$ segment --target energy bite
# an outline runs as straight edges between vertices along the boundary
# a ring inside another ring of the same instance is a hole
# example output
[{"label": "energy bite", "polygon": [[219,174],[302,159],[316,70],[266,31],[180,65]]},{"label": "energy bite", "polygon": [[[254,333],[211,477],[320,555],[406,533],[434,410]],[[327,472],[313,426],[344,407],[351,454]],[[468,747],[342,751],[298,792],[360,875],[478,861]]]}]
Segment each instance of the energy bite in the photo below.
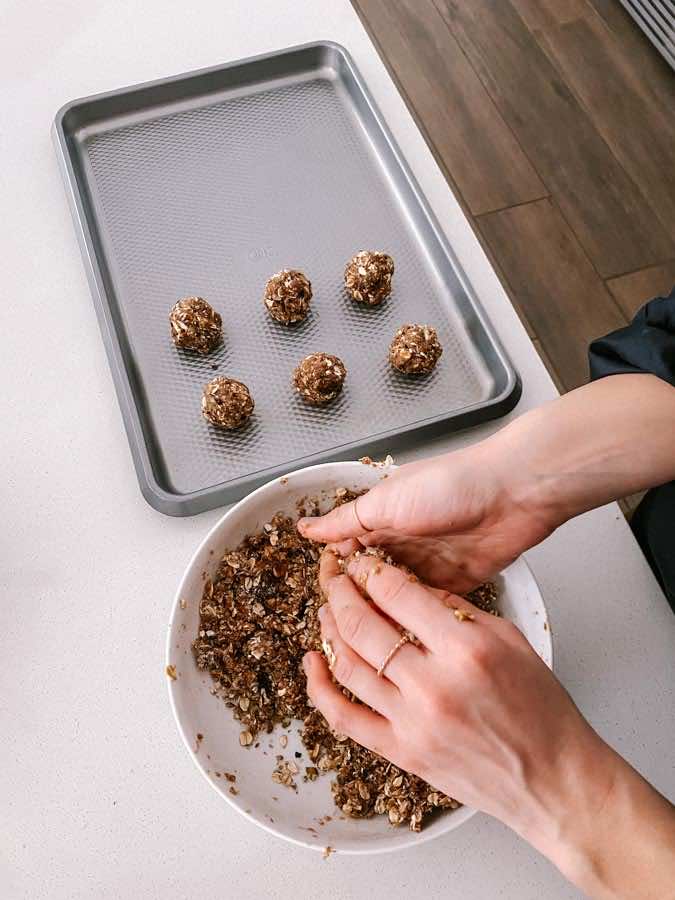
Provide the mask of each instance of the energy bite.
[{"label": "energy bite", "polygon": [[264,295],[264,303],[271,317],[282,324],[288,325],[297,323],[305,319],[308,313],[312,296],[312,290],[311,283],[303,273],[297,270],[291,270],[285,269],[274,275],[267,282]]},{"label": "energy bite", "polygon": [[398,329],[390,345],[388,357],[393,368],[405,374],[427,374],[433,370],[442,354],[443,350],[438,338],[436,330],[432,326],[416,324],[405,324]]},{"label": "energy bite", "polygon": [[234,429],[239,427],[247,421],[254,409],[254,401],[246,385],[234,379],[218,376],[204,386],[201,404],[203,414],[207,421],[215,426],[225,429]]},{"label": "energy bite", "polygon": [[330,354],[318,352],[308,356],[300,362],[293,374],[293,383],[297,391],[304,400],[313,405],[320,406],[328,403],[336,398],[342,389],[346,375],[346,369],[342,361],[337,357]]},{"label": "energy bite", "polygon": [[349,262],[346,267],[344,277],[345,286],[354,300],[373,306],[379,305],[390,295],[394,264],[392,257],[382,252],[363,250],[356,254]]},{"label": "energy bite", "polygon": [[206,300],[200,297],[187,297],[178,301],[173,307],[169,316],[172,340],[177,347],[194,351],[202,355],[206,355],[216,348],[222,339],[222,318],[211,306]]}]

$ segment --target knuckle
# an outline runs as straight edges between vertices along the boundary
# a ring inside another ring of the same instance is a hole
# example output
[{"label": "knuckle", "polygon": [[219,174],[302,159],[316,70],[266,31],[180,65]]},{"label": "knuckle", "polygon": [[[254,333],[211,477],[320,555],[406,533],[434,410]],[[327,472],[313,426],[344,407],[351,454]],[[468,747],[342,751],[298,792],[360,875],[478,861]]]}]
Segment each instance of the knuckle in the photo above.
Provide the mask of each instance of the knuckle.
[{"label": "knuckle", "polygon": [[393,570],[390,581],[385,590],[384,602],[388,605],[395,606],[400,599],[408,584],[408,579],[398,570]]},{"label": "knuckle", "polygon": [[495,663],[494,654],[492,646],[493,642],[483,632],[479,633],[474,633],[469,637],[460,641],[454,634],[446,644],[446,651],[448,662],[454,672],[459,674],[460,678],[469,682],[479,677],[490,669]]},{"label": "knuckle", "polygon": [[430,682],[429,672],[425,665],[413,664],[412,659],[408,665],[408,660],[405,660],[405,664],[402,666],[401,675],[408,690],[425,702],[433,703],[433,698],[435,691],[435,685]]},{"label": "knuckle", "polygon": [[470,645],[467,641],[458,639],[458,636],[454,628],[449,630],[445,633],[442,648],[442,658],[445,665],[462,670],[469,663]]},{"label": "knuckle", "polygon": [[508,640],[511,643],[520,643],[525,639],[523,634],[519,628],[512,621],[505,619],[501,619],[499,622],[499,629],[504,639]]},{"label": "knuckle", "polygon": [[363,633],[366,622],[366,615],[364,610],[354,605],[351,605],[343,609],[341,617],[338,620],[338,626],[345,641],[350,644],[357,642]]},{"label": "knuckle", "polygon": [[333,670],[333,675],[337,681],[346,686],[351,682],[354,671],[354,662],[347,653],[340,653],[337,657]]},{"label": "knuckle", "polygon": [[427,682],[424,689],[418,697],[416,715],[420,724],[426,735],[427,730],[432,736],[437,730],[438,722],[442,719],[452,718],[456,713],[457,701],[454,693],[440,688],[430,687]]},{"label": "knuckle", "polygon": [[467,651],[467,667],[472,678],[475,679],[489,673],[495,661],[493,651],[488,642],[484,640],[477,640],[471,644]]},{"label": "knuckle", "polygon": [[433,699],[433,704],[428,716],[427,720],[431,727],[429,729],[429,741],[434,743],[438,740],[439,732],[436,724],[440,720],[448,722],[456,720],[461,717],[463,704],[460,698],[454,692],[444,691],[436,694]]},{"label": "knuckle", "polygon": [[349,587],[350,577],[343,573],[339,573],[332,578],[329,585],[328,592],[330,598],[333,598],[337,592]]},{"label": "knuckle", "polygon": [[340,701],[335,695],[335,689],[333,685],[329,687],[315,688],[312,692],[308,691],[310,697],[316,708],[320,710],[326,720],[331,724],[339,715]]},{"label": "knuckle", "polygon": [[324,711],[325,718],[333,731],[339,734],[349,734],[349,725],[348,718],[342,709],[333,707],[331,709]]},{"label": "knuckle", "polygon": [[492,633],[485,632],[480,635],[479,639],[473,641],[467,649],[466,667],[468,676],[475,682],[484,684],[493,679],[495,673],[500,667],[502,655],[501,649],[504,645],[502,640]]},{"label": "knuckle", "polygon": [[323,710],[324,703],[322,693],[319,687],[316,685],[312,676],[307,679],[307,695],[314,706]]},{"label": "knuckle", "polygon": [[489,666],[494,655],[492,647],[489,645],[492,643],[482,638],[473,642],[469,648],[468,655],[470,662],[479,669]]},{"label": "knuckle", "polygon": [[348,503],[340,506],[333,510],[331,514],[333,516],[332,523],[339,528],[341,534],[347,531],[353,531],[354,521],[354,514],[352,508],[352,503]]}]

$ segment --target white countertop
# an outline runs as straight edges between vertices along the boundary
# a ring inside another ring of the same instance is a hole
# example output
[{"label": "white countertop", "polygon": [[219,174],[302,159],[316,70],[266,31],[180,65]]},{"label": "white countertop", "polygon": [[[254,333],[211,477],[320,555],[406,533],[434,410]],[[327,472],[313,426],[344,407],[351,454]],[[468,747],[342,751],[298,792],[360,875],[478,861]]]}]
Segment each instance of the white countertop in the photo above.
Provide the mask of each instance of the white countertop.
[{"label": "white countertop", "polygon": [[[0,894],[3,899],[254,897],[402,897],[424,890],[425,896],[474,900],[578,897],[549,864],[498,823],[481,814],[449,836],[396,856],[322,858],[273,838],[246,822],[208,787],[185,754],[169,709],[163,666],[164,639],[173,592],[193,549],[220,513],[171,520],[149,508],[139,492],[51,141],[49,128],[56,109],[69,99],[317,39],[333,39],[351,51],[524,381],[520,412],[554,397],[554,388],[496,278],[348,0],[202,0],[195,4],[165,0],[63,0],[58,4],[4,0],[0,76],[1,314],[1,459],[3,464],[0,597]],[[558,674],[594,726],[660,789],[673,794],[675,622],[616,505],[571,522],[528,556],[550,610]],[[399,456],[397,461],[474,440],[497,424]]]}]

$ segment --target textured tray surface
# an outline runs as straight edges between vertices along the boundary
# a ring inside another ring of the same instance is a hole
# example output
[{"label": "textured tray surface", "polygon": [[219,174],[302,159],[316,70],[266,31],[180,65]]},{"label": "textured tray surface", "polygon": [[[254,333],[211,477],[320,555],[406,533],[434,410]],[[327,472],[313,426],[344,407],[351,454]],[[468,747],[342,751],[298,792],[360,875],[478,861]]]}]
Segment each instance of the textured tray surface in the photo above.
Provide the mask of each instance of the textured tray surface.
[{"label": "textured tray surface", "polygon": [[[440,273],[419,235],[415,216],[369,136],[348,88],[335,72],[324,68],[275,85],[253,86],[177,111],[91,132],[80,146],[125,335],[127,363],[158,481],[171,493],[186,494],[279,466],[293,468],[297,461],[317,452],[329,457],[339,446],[395,431],[491,399],[496,381],[469,333],[465,314],[455,302],[464,289],[450,268]],[[206,359],[174,348],[169,337],[168,311],[177,298],[203,295],[223,316],[224,344]],[[406,378],[391,371],[386,350],[397,326],[408,321],[433,324],[445,349],[436,371],[428,378]],[[303,356],[320,349],[341,356],[349,372],[342,397],[325,409],[314,409],[301,402],[290,385],[292,369]],[[363,248],[387,250],[395,259],[394,291],[387,302],[374,310],[352,302],[341,283],[345,262]],[[202,385],[217,374],[232,376],[248,384],[257,405],[250,425],[234,432],[221,432],[206,423],[199,412]],[[309,319],[289,329],[270,320],[261,299],[268,276],[286,267],[304,270],[313,284],[314,297]]]}]

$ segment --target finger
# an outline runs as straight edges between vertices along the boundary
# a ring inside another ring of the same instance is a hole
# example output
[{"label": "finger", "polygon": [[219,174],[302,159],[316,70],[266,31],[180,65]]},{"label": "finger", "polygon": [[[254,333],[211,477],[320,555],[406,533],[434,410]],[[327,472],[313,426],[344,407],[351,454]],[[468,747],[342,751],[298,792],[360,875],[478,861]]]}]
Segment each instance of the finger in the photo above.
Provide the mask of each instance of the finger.
[{"label": "finger", "polygon": [[298,523],[298,529],[302,535],[315,541],[336,542],[358,537],[375,528],[385,528],[393,524],[394,511],[398,503],[397,492],[392,488],[401,470],[385,481],[381,482],[354,500],[335,508],[324,516],[301,518]]},{"label": "finger", "polygon": [[[373,668],[377,670],[401,637],[400,631],[389,622],[362,596],[354,583],[348,575],[339,575],[331,580],[328,586],[328,596],[332,612],[340,635],[345,643]],[[410,643],[399,649],[388,664],[386,670],[386,677],[397,685],[410,683],[415,677],[422,659],[422,651]]]},{"label": "finger", "polygon": [[[416,576],[367,554],[361,554],[349,562],[347,571],[385,614],[411,632],[427,647],[433,651],[445,650],[453,627],[457,621],[474,621],[479,610],[460,597],[442,592],[435,592],[419,582]],[[456,610],[464,610],[463,616],[458,616]]]},{"label": "finger", "polygon": [[327,587],[329,580],[343,571],[342,564],[342,560],[356,551],[363,548],[356,540],[350,539],[342,542],[328,544],[322,552],[319,563],[319,585],[324,594],[327,592]]},{"label": "finger", "polygon": [[340,557],[332,549],[327,547],[321,554],[319,562],[319,586],[323,593],[327,594],[329,582],[341,573]]},{"label": "finger", "polygon": [[451,599],[454,595],[443,589],[430,586],[428,586],[428,590],[444,604],[448,609],[451,608]]},{"label": "finger", "polygon": [[400,695],[398,690],[389,680],[377,676],[375,669],[367,663],[348,646],[340,636],[333,614],[327,603],[319,611],[322,638],[329,643],[334,661],[329,666],[334,678],[366,704],[386,717],[390,716]]},{"label": "finger", "polygon": [[481,609],[474,604],[465,597],[439,588],[428,588],[444,605],[444,606],[454,614],[454,618],[459,621],[479,621],[491,627],[502,622],[507,621],[496,616]]},{"label": "finger", "polygon": [[326,549],[330,549],[340,557],[344,558],[350,555],[354,552],[361,549],[363,545],[356,539],[351,538],[338,542],[332,542],[326,545]]},{"label": "finger", "polygon": [[310,652],[303,657],[303,665],[307,678],[307,689],[309,697],[324,716],[333,730],[340,734],[346,734],[361,745],[385,757],[394,740],[389,722],[382,716],[361,704],[351,702],[333,681],[325,659],[318,652]]},{"label": "finger", "polygon": [[373,546],[385,549],[399,562],[425,573],[425,581],[431,585],[441,586],[451,591],[464,592],[473,589],[485,579],[489,572],[481,572],[480,577],[467,565],[466,558],[471,558],[472,548],[462,545],[462,541],[453,535],[416,537],[390,529],[377,529],[359,537],[359,542],[364,546]]},{"label": "finger", "polygon": [[361,499],[361,497],[335,508],[324,516],[301,518],[298,522],[298,529],[302,535],[314,541],[337,542],[357,537],[369,530],[363,523],[357,510],[357,501]]},{"label": "finger", "polygon": [[434,650],[447,645],[448,632],[451,625],[447,606],[425,586],[421,585],[415,576],[368,554],[361,554],[349,560],[347,573],[359,584],[386,615],[414,634],[428,648]]}]

